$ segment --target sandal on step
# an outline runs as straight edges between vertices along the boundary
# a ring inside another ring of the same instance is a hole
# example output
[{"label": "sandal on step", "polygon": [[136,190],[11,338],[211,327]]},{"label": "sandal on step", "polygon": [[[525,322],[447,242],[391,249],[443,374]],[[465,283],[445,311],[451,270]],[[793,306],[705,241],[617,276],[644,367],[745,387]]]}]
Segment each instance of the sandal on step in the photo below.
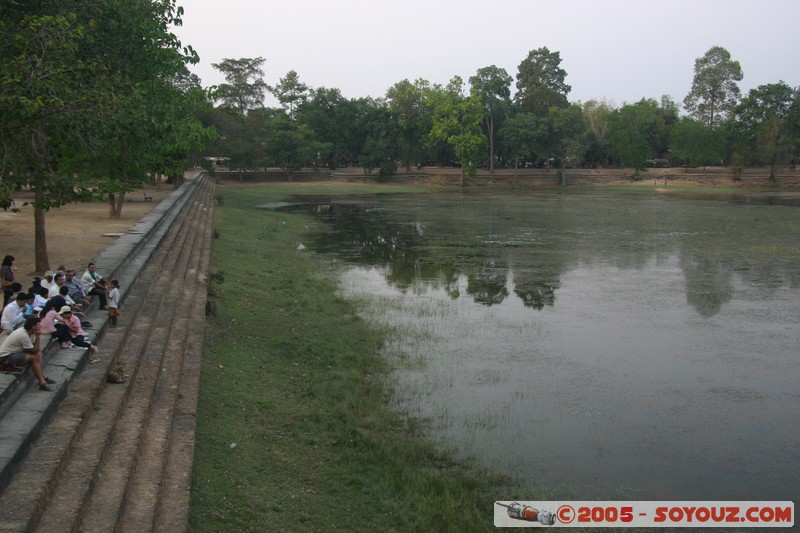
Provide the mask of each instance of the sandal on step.
[{"label": "sandal on step", "polygon": [[44,391],[52,392],[54,390],[52,386],[49,384],[45,383],[39,385],[39,390]]}]

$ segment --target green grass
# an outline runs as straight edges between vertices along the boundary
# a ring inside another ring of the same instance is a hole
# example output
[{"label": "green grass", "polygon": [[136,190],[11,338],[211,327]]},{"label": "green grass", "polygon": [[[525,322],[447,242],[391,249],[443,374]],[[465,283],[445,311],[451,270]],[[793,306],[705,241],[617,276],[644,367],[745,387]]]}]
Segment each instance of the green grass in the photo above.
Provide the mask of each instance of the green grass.
[{"label": "green grass", "polygon": [[271,531],[493,531],[493,501],[508,498],[537,499],[537,495],[511,485],[509,481],[439,451],[421,434],[415,421],[403,419],[389,408],[389,367],[379,353],[389,333],[359,319],[355,304],[338,296],[335,284],[323,274],[322,258],[295,248],[315,222],[299,215],[253,209],[254,205],[279,201],[298,193],[323,194],[409,191],[409,187],[327,184],[219,186],[221,205],[216,208],[214,227],[220,238],[213,241],[211,272],[224,272],[224,282],[212,284],[219,315],[208,320],[203,355],[189,529],[196,532]]}]

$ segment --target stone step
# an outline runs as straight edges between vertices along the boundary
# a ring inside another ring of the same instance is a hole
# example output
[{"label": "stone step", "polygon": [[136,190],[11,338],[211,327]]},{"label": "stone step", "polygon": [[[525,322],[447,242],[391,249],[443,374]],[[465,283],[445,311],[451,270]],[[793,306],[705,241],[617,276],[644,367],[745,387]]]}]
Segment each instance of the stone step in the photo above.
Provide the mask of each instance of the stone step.
[{"label": "stone step", "polygon": [[[197,399],[197,387],[184,390],[180,388],[181,377],[188,368],[199,368],[199,352],[191,350],[188,343],[194,332],[189,328],[192,322],[204,323],[205,293],[203,270],[195,267],[207,261],[210,250],[211,220],[197,228],[195,243],[192,248],[182,292],[178,298],[179,308],[173,320],[168,343],[170,347],[162,361],[162,372],[153,392],[150,413],[146,420],[134,469],[125,492],[124,508],[118,524],[118,531],[136,532],[155,527],[156,511],[162,498],[176,489],[163,479],[166,471],[175,471],[177,465],[169,465],[170,454],[169,448],[173,438],[173,423],[179,399],[186,393]],[[191,471],[191,462],[180,461],[179,465]],[[187,364],[187,359],[197,359],[197,365]],[[177,509],[173,507],[169,513],[176,513]],[[199,373],[195,381],[199,386]]]},{"label": "stone step", "polygon": [[[139,497],[163,484],[164,473],[186,493],[173,499],[170,519],[184,530],[188,519],[188,495],[194,434],[194,412],[200,361],[182,362],[184,353],[198,358],[196,335],[202,344],[202,331],[190,324],[204,321],[205,283],[201,274],[207,268],[213,199],[213,182],[206,180],[173,223],[138,282],[129,289],[118,328],[110,328],[101,345],[103,356],[100,363],[89,365],[71,385],[68,396],[7,489],[0,496],[0,530],[23,531],[86,530],[152,530],[155,524],[159,496]],[[126,384],[105,385],[105,376],[119,362],[124,362],[130,375]],[[172,426],[181,420],[178,443],[171,445]],[[180,450],[178,467],[167,464],[173,448]],[[135,500],[124,495],[130,490],[136,492],[136,506],[128,503]]]},{"label": "stone step", "polygon": [[[118,278],[122,284],[121,292],[123,300],[127,295],[126,287],[132,285],[144,265],[163,239],[166,232],[197,186],[209,178],[200,174],[187,181],[159,204],[121,237],[117,239],[96,259],[99,269],[111,279]],[[29,442],[37,436],[38,432],[49,419],[50,414],[65,396],[66,391],[61,391],[61,384],[72,380],[88,360],[87,354],[80,350],[61,350],[54,342],[43,349],[46,363],[50,363],[61,376],[56,394],[51,395],[49,402],[38,401],[36,408],[43,408],[42,415],[35,418],[36,423],[30,427],[14,427],[14,431],[22,431],[27,438],[24,442],[14,439],[0,439],[0,492],[5,487]],[[0,374],[0,425],[17,401],[24,397],[26,392],[35,385],[33,376],[29,371],[19,375]],[[89,333],[98,339],[104,333],[105,313],[91,310],[87,317],[97,327]]]},{"label": "stone step", "polygon": [[[196,225],[191,230],[194,238],[191,245],[181,251],[177,267],[173,271],[173,276],[164,273],[169,299],[163,301],[156,320],[157,324],[140,361],[140,372],[133,387],[140,386],[141,392],[137,394],[135,387],[119,425],[121,435],[112,439],[110,453],[100,466],[97,487],[88,503],[87,513],[81,523],[81,529],[88,531],[99,531],[109,523],[117,522],[119,531],[144,531],[152,529],[158,495],[177,393],[177,385],[186,351],[187,327],[191,319],[205,320],[203,313],[193,315],[193,294],[197,285],[197,270],[204,234],[197,219],[184,222],[184,226]],[[119,514],[114,517],[114,509],[119,509]]]}]

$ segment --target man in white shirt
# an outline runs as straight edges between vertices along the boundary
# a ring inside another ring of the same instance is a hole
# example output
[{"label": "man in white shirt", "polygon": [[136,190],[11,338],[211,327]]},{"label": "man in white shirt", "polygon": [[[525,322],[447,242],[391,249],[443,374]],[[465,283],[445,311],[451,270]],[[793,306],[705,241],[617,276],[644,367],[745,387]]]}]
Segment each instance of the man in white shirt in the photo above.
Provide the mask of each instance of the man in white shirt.
[{"label": "man in white shirt", "polygon": [[99,309],[103,310],[107,310],[107,295],[106,297],[108,286],[106,281],[95,269],[95,263],[91,262],[87,265],[87,269],[81,278],[81,280],[88,295],[97,295],[100,301],[100,305]]},{"label": "man in white shirt", "polygon": [[0,345],[0,366],[6,371],[19,372],[23,370],[19,365],[30,365],[33,373],[39,384],[39,390],[52,391],[54,387],[50,385],[56,382],[44,376],[42,368],[42,361],[43,357],[40,346],[39,318],[34,317],[26,320],[23,327],[12,332]]},{"label": "man in white shirt", "polygon": [[56,274],[52,271],[47,271],[44,275],[44,279],[40,280],[40,285],[45,288],[49,291],[53,283],[54,274]]},{"label": "man in white shirt", "polygon": [[62,285],[63,286],[65,281],[65,277],[63,273],[58,272],[53,275],[53,282],[50,286],[49,291],[48,298],[51,298],[59,294],[59,291]]},{"label": "man in white shirt", "polygon": [[19,292],[14,301],[10,302],[3,310],[0,320],[0,327],[4,334],[9,334],[25,322],[24,314],[25,304],[28,298],[27,293]]}]

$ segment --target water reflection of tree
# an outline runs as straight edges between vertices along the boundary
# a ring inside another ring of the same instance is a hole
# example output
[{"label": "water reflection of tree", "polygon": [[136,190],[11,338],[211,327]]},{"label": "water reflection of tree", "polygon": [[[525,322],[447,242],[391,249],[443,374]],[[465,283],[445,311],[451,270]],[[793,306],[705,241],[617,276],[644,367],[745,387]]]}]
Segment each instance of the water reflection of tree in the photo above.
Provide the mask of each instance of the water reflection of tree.
[{"label": "water reflection of tree", "polygon": [[[685,277],[687,302],[702,316],[712,317],[733,299],[735,278],[769,293],[783,286],[800,287],[800,271],[785,250],[795,250],[796,219],[786,212],[744,211],[735,207],[721,208],[687,204],[677,209],[669,201],[643,199],[605,206],[600,196],[567,198],[559,196],[540,198],[533,211],[528,197],[495,203],[491,208],[464,195],[419,202],[376,200],[373,207],[359,202],[339,203],[326,198],[321,209],[311,209],[333,228],[318,235],[315,249],[358,264],[385,267],[387,283],[402,290],[444,290],[453,300],[461,297],[466,278],[466,294],[482,305],[495,305],[506,300],[512,290],[527,308],[540,310],[554,304],[561,277],[574,264],[596,262],[625,270],[646,268],[650,260],[663,265],[670,264],[676,250]],[[727,233],[741,222],[742,214],[747,217],[748,231],[737,237],[737,249],[731,249]]]},{"label": "water reflection of tree", "polygon": [[[497,246],[473,235],[473,220],[459,220],[456,215],[438,226],[439,232],[426,233],[421,222],[397,222],[392,209],[375,209],[356,203],[338,204],[329,198],[320,198],[309,210],[323,220],[333,230],[321,232],[313,240],[313,248],[323,253],[331,253],[342,259],[358,264],[380,265],[386,268],[385,278],[390,285],[401,290],[443,290],[453,299],[461,298],[461,276],[467,278],[465,292],[477,303],[489,306],[502,303],[510,294],[508,263],[520,254],[528,253],[522,248]],[[555,302],[555,290],[560,286],[558,265],[551,268],[514,273],[514,294],[521,299],[527,308],[540,309]],[[515,216],[525,217],[525,213],[515,213],[507,209],[502,216],[495,215],[495,223],[520,225]]]},{"label": "water reflection of tree", "polygon": [[533,308],[541,311],[545,306],[553,306],[555,302],[555,291],[560,287],[559,272],[542,266],[528,269],[513,269],[514,292],[523,302],[524,306]]},{"label": "water reflection of tree", "polygon": [[730,263],[724,260],[720,260],[720,256],[712,254],[707,251],[690,253],[683,251],[680,257],[680,265],[685,275],[686,283],[687,302],[695,308],[699,314],[705,317],[711,317],[718,313],[724,304],[728,303],[733,297],[734,288],[732,279],[733,273]]},{"label": "water reflection of tree", "polygon": [[509,294],[507,286],[508,270],[505,265],[500,265],[498,260],[494,259],[489,259],[484,261],[479,271],[467,274],[467,285],[466,292],[478,303],[489,306],[502,303]]}]

